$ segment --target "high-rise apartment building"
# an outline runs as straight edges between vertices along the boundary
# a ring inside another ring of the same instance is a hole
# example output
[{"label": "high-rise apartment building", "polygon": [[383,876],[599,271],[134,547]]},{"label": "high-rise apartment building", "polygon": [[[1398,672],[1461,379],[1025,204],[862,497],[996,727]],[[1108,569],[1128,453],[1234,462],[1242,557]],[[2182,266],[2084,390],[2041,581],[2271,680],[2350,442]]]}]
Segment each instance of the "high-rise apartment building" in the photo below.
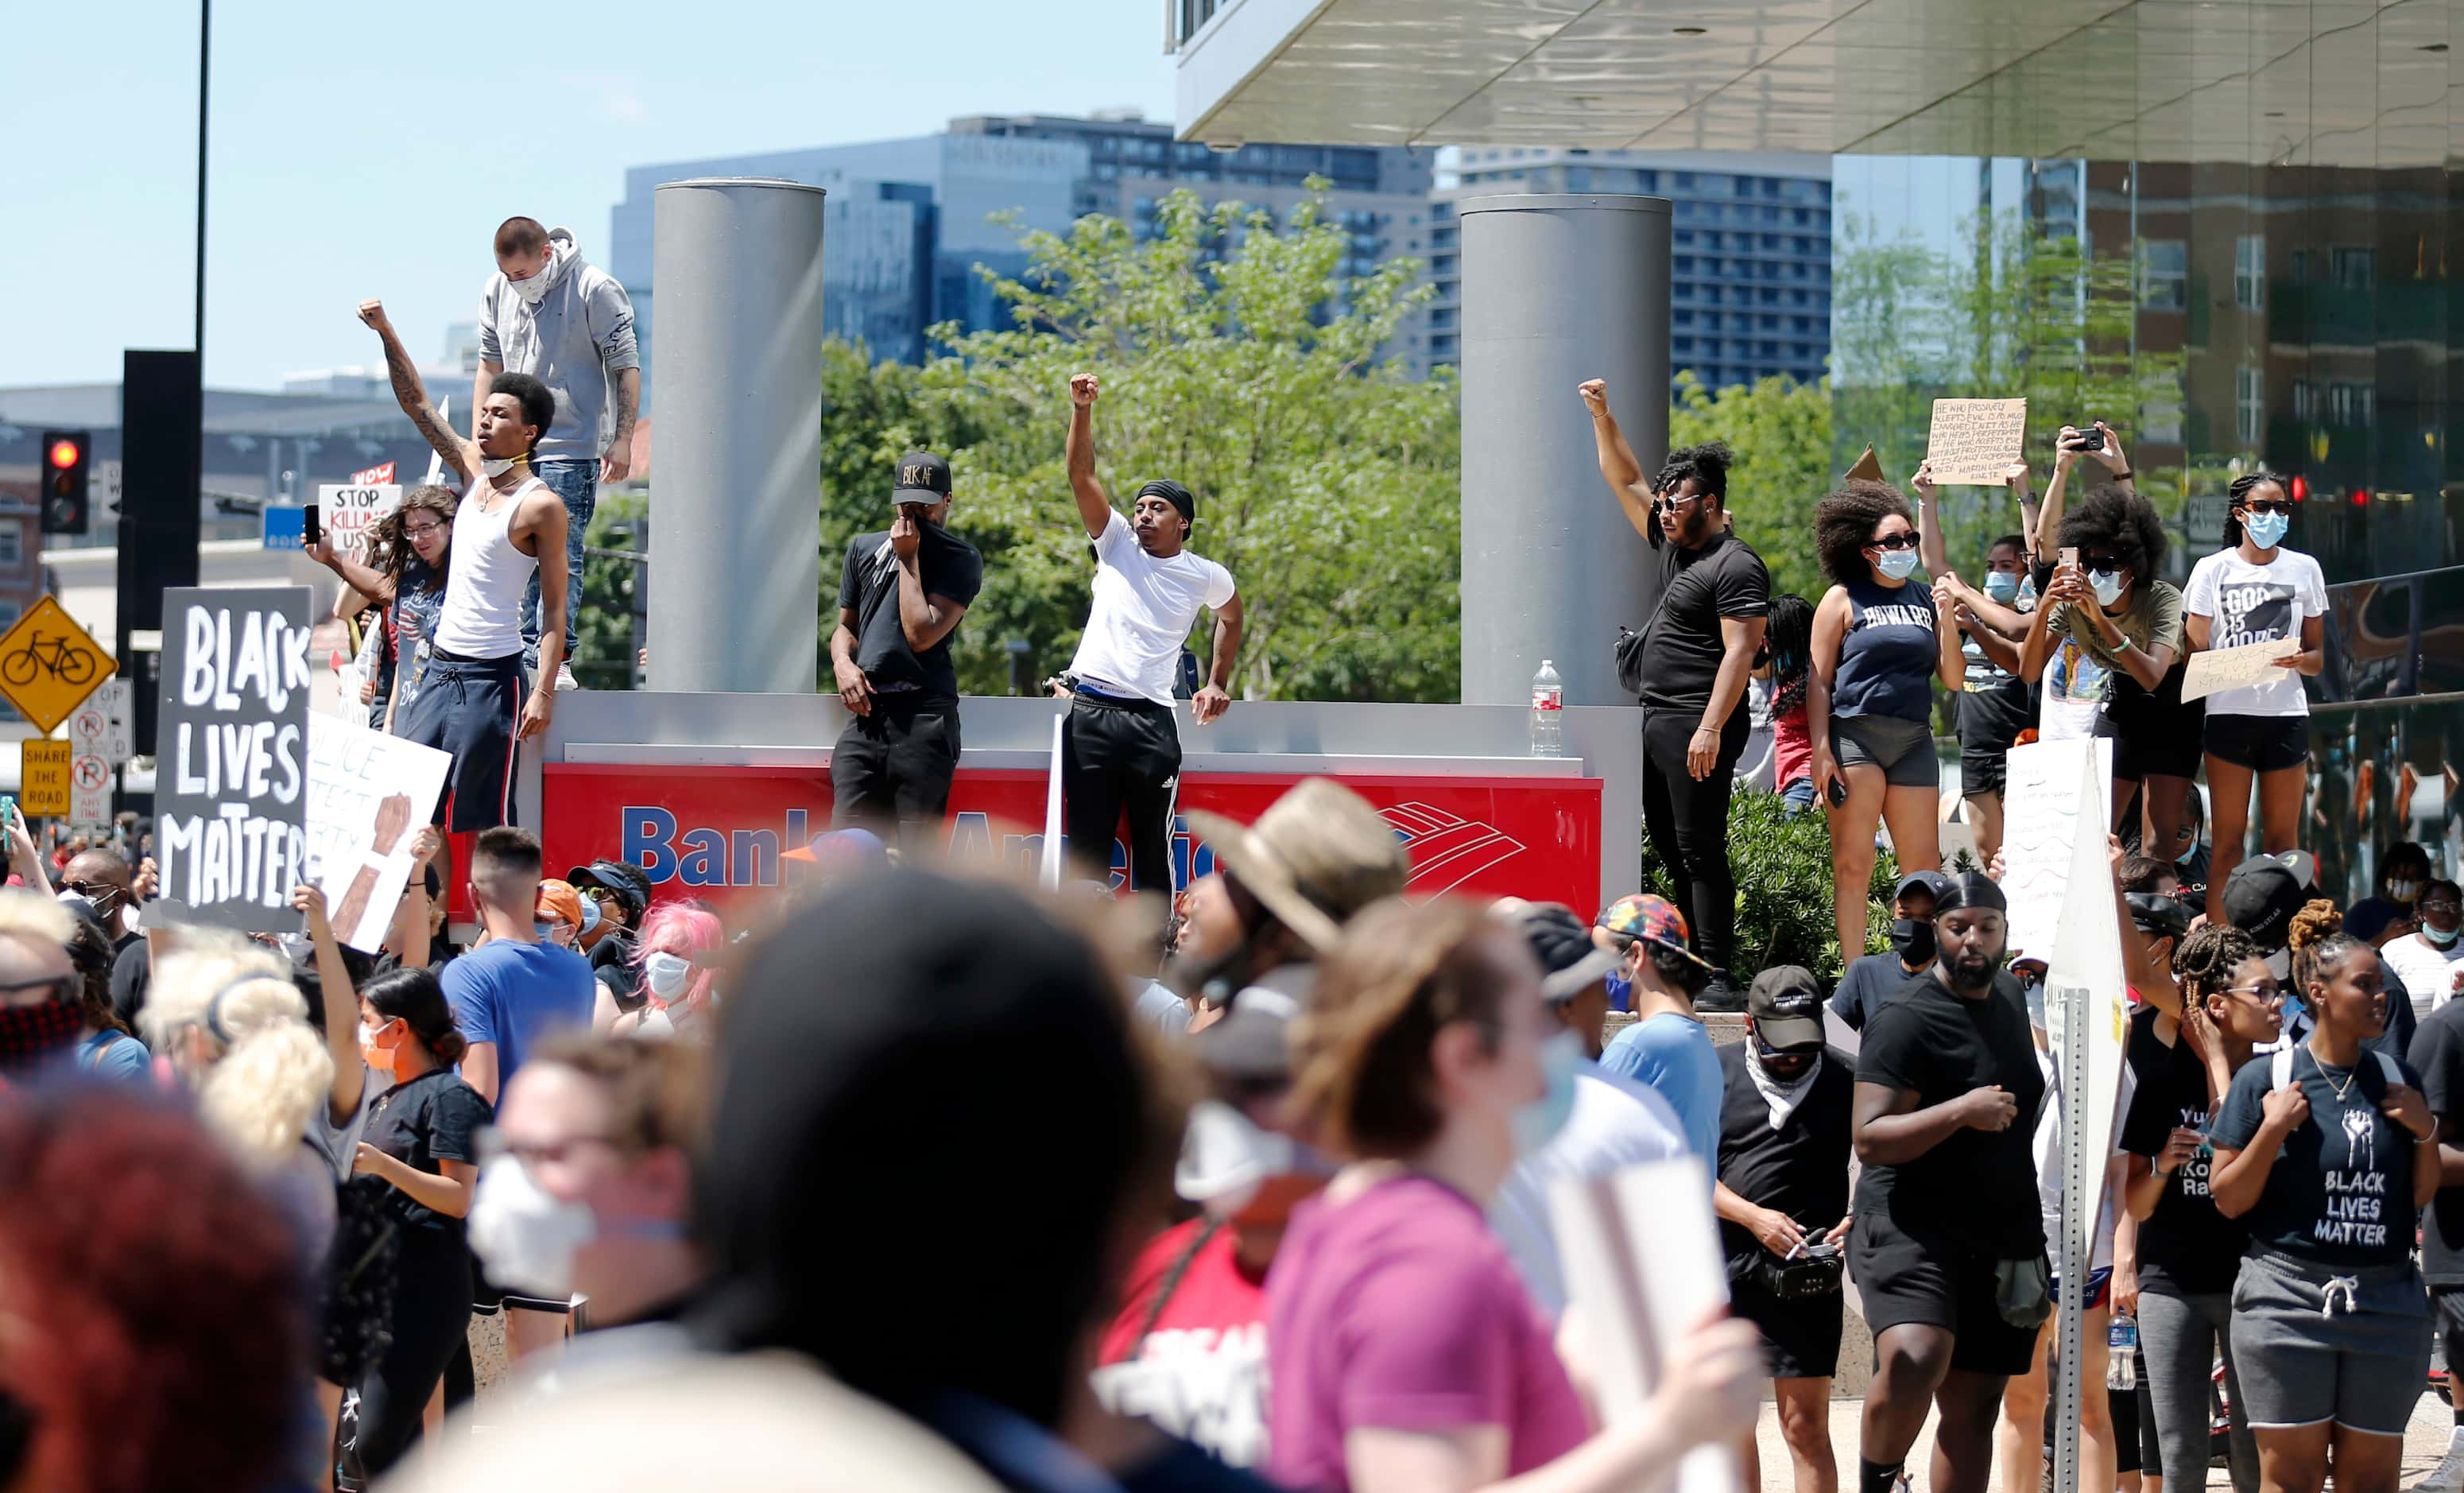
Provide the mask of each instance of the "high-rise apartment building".
[{"label": "high-rise apartment building", "polygon": [[1670,365],[1672,376],[1688,370],[1713,389],[1778,374],[1808,384],[1822,378],[1831,340],[1831,159],[1826,156],[1733,152],[1635,152],[1516,146],[1469,146],[1458,151],[1452,184],[1440,188],[1430,209],[1430,275],[1439,293],[1430,313],[1432,364],[1458,362],[1461,274],[1453,205],[1463,199],[1508,193],[1620,193],[1667,198],[1672,204]]}]

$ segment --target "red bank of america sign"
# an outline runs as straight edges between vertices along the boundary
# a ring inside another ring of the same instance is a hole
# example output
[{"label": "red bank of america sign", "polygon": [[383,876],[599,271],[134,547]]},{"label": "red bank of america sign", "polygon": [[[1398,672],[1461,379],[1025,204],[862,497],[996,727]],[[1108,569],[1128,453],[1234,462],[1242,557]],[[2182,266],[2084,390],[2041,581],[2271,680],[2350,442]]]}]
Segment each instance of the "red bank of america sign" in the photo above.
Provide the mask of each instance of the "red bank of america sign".
[{"label": "red bank of america sign", "polygon": [[[780,883],[780,856],[828,827],[831,796],[826,768],[683,767],[550,763],[543,767],[542,835],[552,867],[614,858],[644,867],[659,898],[701,897],[720,907]],[[1599,906],[1601,785],[1597,779],[1331,774],[1380,811],[1408,849],[1414,897],[1450,892],[1481,898],[1507,895],[1561,902],[1585,912]],[[1045,774],[1028,769],[960,769],[955,781],[944,841],[954,853],[1035,863],[1041,852]],[[1212,871],[1214,852],[1188,828],[1184,811],[1197,807],[1251,823],[1301,778],[1291,774],[1190,773],[1182,776],[1172,848],[1177,885]],[[1116,840],[1111,850],[1116,886],[1125,878],[1127,849]]]}]

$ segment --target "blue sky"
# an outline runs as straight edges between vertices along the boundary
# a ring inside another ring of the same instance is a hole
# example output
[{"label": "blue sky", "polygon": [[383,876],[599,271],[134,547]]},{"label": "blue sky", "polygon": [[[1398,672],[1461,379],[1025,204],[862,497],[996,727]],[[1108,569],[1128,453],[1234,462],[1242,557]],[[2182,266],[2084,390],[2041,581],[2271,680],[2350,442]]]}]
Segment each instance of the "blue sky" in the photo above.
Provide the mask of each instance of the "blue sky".
[{"label": "blue sky", "polygon": [[[359,299],[379,295],[423,362],[437,356],[446,323],[473,318],[495,224],[515,211],[575,228],[584,256],[605,262],[608,217],[627,165],[927,133],[957,115],[1141,106],[1155,121],[1172,117],[1172,63],[1160,51],[1163,0],[590,0],[581,4],[377,6],[282,0],[223,0],[215,14],[206,375],[215,387],[275,387],[287,371],[374,362],[374,341],[353,317]],[[172,0],[97,6],[9,6],[9,76],[0,99],[0,385],[117,380],[123,347],[187,347],[191,338],[196,7]]]}]

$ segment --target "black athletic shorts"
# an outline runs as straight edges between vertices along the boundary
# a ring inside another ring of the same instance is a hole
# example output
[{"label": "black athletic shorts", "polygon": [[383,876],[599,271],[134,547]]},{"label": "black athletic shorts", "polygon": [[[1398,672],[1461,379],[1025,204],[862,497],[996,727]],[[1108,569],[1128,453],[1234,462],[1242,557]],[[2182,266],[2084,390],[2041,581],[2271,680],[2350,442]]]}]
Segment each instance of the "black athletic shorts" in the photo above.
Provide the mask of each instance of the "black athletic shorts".
[{"label": "black athletic shorts", "polygon": [[1784,1300],[1771,1293],[1758,1279],[1731,1274],[1731,1310],[1738,1318],[1753,1323],[1760,1332],[1772,1378],[1826,1378],[1835,1375],[1843,1333],[1844,1298],[1841,1294]]},{"label": "black athletic shorts", "polygon": [[1850,1270],[1861,1295],[1864,1319],[1877,1337],[1892,1327],[1914,1324],[1944,1328],[1956,1335],[1950,1368],[1987,1374],[2014,1375],[2026,1372],[2033,1363],[2038,1331],[2011,1326],[2001,1315],[1997,1304],[1996,1258],[1940,1238],[1922,1238],[1904,1233],[1889,1220],[1886,1207],[1857,1214],[1850,1237]]},{"label": "black athletic shorts", "polygon": [[2431,1288],[2430,1295],[2433,1320],[2451,1378],[2464,1372],[2464,1287],[2438,1285]]},{"label": "black athletic shorts", "polygon": [[516,735],[527,688],[519,652],[494,659],[473,659],[434,648],[418,693],[397,730],[400,737],[447,752],[452,758],[443,793],[430,818],[455,834],[515,823],[514,785],[517,760]]},{"label": "black athletic shorts", "polygon": [[2210,714],[2204,723],[2204,752],[2223,761],[2253,772],[2265,773],[2300,766],[2308,760],[2308,715],[2264,716]]},{"label": "black athletic shorts", "polygon": [[2117,678],[2107,715],[2115,734],[2114,779],[2125,781],[2141,781],[2151,776],[2195,779],[2202,765],[2205,701],[2182,702],[2180,695],[2186,664],[2178,661],[2154,692],[2146,691],[2125,675]]},{"label": "black athletic shorts", "polygon": [[1961,791],[1964,798],[2001,794],[2007,781],[2007,754],[2020,732],[2035,723],[2030,687],[2016,681],[1987,691],[1962,692],[1957,698],[1957,734],[1961,748]]}]

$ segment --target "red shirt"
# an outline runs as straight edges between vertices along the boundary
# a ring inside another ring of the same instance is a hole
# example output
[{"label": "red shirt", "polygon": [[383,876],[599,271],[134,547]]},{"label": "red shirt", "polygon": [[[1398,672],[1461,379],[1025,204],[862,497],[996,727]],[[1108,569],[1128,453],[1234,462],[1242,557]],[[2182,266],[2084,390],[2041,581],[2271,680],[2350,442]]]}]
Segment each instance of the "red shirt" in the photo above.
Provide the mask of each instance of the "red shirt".
[{"label": "red shirt", "polygon": [[1140,1252],[1124,1284],[1122,1310],[1102,1337],[1093,1383],[1103,1403],[1116,1414],[1136,1416],[1199,1445],[1232,1466],[1249,1467],[1264,1461],[1265,1430],[1265,1310],[1264,1277],[1248,1274],[1235,1259],[1233,1230],[1220,1226],[1188,1262],[1150,1328],[1147,1325],[1159,1289],[1209,1224],[1201,1218],[1162,1232]]}]

